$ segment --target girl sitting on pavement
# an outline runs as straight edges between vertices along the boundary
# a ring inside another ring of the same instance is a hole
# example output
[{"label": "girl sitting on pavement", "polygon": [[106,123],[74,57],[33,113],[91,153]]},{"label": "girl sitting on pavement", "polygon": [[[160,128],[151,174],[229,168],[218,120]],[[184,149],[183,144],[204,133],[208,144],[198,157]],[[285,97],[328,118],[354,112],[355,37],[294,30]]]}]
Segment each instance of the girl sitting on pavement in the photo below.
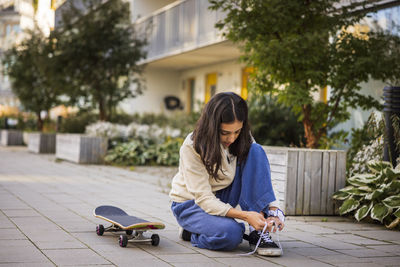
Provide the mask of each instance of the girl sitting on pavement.
[{"label": "girl sitting on pavement", "polygon": [[[183,240],[190,241],[193,246],[212,250],[234,250],[245,238],[254,250],[258,241],[257,254],[268,256],[281,256],[281,250],[264,230],[271,232],[281,231],[284,226],[284,215],[277,205],[271,182],[269,161],[261,145],[255,143],[251,135],[248,119],[248,108],[246,102],[239,96],[230,92],[216,94],[205,106],[193,132],[187,136],[180,150],[179,170],[173,179],[170,195],[173,202],[171,207],[180,227],[180,236]],[[250,233],[245,235],[245,225],[234,219],[246,221],[249,225]]]}]

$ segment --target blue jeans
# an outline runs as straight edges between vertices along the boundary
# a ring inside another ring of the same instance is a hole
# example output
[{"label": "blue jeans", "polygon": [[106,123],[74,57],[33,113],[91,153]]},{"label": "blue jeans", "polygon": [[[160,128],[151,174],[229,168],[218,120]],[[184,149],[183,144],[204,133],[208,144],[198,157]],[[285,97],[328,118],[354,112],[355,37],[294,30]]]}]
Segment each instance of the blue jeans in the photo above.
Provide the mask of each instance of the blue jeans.
[{"label": "blue jeans", "polygon": [[[264,151],[260,145],[253,143],[251,147],[247,158],[245,164],[237,166],[235,176],[231,185],[226,188],[216,192],[216,196],[223,202],[235,207],[239,204],[242,210],[259,212],[268,210],[268,204],[275,200],[275,196],[273,190],[271,181],[269,161]],[[243,235],[245,228],[244,224],[228,217],[211,215],[207,213],[196,204],[194,200],[189,200],[181,203],[173,202],[171,208],[180,226],[192,233],[191,240],[192,246],[214,250],[231,250],[237,247],[242,241]]]}]

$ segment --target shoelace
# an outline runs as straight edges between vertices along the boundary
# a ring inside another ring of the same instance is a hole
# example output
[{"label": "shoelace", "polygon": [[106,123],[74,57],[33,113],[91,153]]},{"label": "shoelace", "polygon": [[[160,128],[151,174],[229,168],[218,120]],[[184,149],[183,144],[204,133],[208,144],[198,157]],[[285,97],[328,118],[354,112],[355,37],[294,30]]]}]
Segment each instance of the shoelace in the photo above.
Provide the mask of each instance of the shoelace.
[{"label": "shoelace", "polygon": [[[262,231],[261,231],[259,239],[256,245],[254,250],[250,252],[242,254],[237,254],[240,256],[248,256],[254,254],[257,250],[260,244],[262,239],[263,239],[268,242],[272,242],[272,241],[269,236],[268,232],[266,232],[266,229],[268,225],[266,222],[265,225]],[[279,231],[277,231],[277,239],[278,245],[281,251],[281,255],[283,255],[283,252],[282,247],[280,243],[279,236]]]}]

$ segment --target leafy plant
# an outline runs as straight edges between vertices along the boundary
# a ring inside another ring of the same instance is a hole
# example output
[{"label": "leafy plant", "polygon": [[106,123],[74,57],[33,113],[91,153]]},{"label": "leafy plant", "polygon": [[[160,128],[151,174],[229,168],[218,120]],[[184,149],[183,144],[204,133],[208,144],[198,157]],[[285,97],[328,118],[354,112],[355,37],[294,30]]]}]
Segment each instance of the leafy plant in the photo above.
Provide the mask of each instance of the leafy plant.
[{"label": "leafy plant", "polygon": [[372,161],[367,164],[370,173],[357,174],[347,179],[349,185],[333,194],[333,200],[343,201],[339,209],[340,215],[353,213],[357,221],[363,220],[367,216],[384,224],[389,228],[396,228],[400,223],[400,167],[394,169],[390,162]]},{"label": "leafy plant", "polygon": [[177,166],[179,162],[179,148],[183,142],[183,138],[168,138],[163,144],[157,144],[148,140],[138,139],[117,144],[113,149],[109,150],[105,159],[106,163],[124,166],[141,165],[154,165]]},{"label": "leafy plant", "polygon": [[250,99],[248,104],[249,106],[249,121],[251,125],[252,135],[257,142],[263,145],[288,146],[299,146],[303,143],[304,131],[291,110],[283,105],[278,103],[276,97],[269,95],[260,95],[255,92]]},{"label": "leafy plant", "polygon": [[173,138],[168,138],[165,143],[162,144],[156,147],[156,161],[158,165],[173,166],[177,166],[179,163],[179,149],[183,142],[183,138],[179,138],[171,139]]},{"label": "leafy plant", "polygon": [[[377,112],[372,112],[369,117],[364,126],[358,129],[352,129],[351,136],[351,142],[350,147],[347,151],[347,164],[348,170],[355,163],[357,158],[359,158],[357,154],[360,150],[365,155],[366,148],[372,144],[379,139],[378,142],[383,144],[382,136],[384,135],[385,127],[384,121],[381,117],[383,116]],[[378,147],[379,151],[376,151],[376,154],[383,155],[382,147]],[[365,163],[376,158],[369,157],[365,157],[369,159],[363,163]]]}]

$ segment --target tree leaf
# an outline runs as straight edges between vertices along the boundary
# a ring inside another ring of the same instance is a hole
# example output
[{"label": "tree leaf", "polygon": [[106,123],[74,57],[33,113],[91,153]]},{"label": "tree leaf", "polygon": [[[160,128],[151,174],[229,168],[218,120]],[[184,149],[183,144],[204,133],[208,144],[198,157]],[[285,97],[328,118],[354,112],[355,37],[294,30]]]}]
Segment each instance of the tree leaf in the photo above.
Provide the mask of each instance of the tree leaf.
[{"label": "tree leaf", "polygon": [[379,173],[385,169],[388,168],[393,168],[392,164],[390,162],[382,161],[369,161],[367,164],[368,168],[374,173]]},{"label": "tree leaf", "polygon": [[392,196],[386,198],[382,201],[387,207],[392,208],[399,208],[400,206],[400,194]]},{"label": "tree leaf", "polygon": [[352,198],[348,198],[350,199],[345,200],[339,209],[340,216],[341,215],[342,215],[350,212],[356,209],[360,204],[360,202],[359,201]]},{"label": "tree leaf", "polygon": [[380,179],[381,179],[381,176],[374,174],[358,174],[348,179],[348,182],[356,186],[363,186],[372,183],[374,183]]},{"label": "tree leaf", "polygon": [[389,214],[390,210],[388,207],[381,203],[378,203],[373,207],[371,211],[371,215],[370,215],[372,219],[379,220],[377,221],[383,222],[383,219]]},{"label": "tree leaf", "polygon": [[372,202],[370,205],[364,205],[356,211],[355,215],[353,216],[355,217],[357,221],[359,221],[366,217],[371,209],[373,205],[372,206]]},{"label": "tree leaf", "polygon": [[365,199],[368,200],[372,200],[376,199],[381,196],[384,192],[382,189],[378,189],[374,191],[373,192],[366,195]]},{"label": "tree leaf", "polygon": [[400,208],[399,208],[392,214],[398,218],[400,218]]},{"label": "tree leaf", "polygon": [[386,177],[391,181],[395,179],[400,179],[400,171],[390,168],[386,168],[384,171]]},{"label": "tree leaf", "polygon": [[354,189],[347,190],[346,193],[357,196],[365,196],[369,193],[366,191],[362,190],[359,188],[352,188]]},{"label": "tree leaf", "polygon": [[332,197],[333,199],[338,200],[344,200],[348,198],[349,196],[350,198],[350,194],[346,192],[338,191],[336,192],[332,195]]}]

